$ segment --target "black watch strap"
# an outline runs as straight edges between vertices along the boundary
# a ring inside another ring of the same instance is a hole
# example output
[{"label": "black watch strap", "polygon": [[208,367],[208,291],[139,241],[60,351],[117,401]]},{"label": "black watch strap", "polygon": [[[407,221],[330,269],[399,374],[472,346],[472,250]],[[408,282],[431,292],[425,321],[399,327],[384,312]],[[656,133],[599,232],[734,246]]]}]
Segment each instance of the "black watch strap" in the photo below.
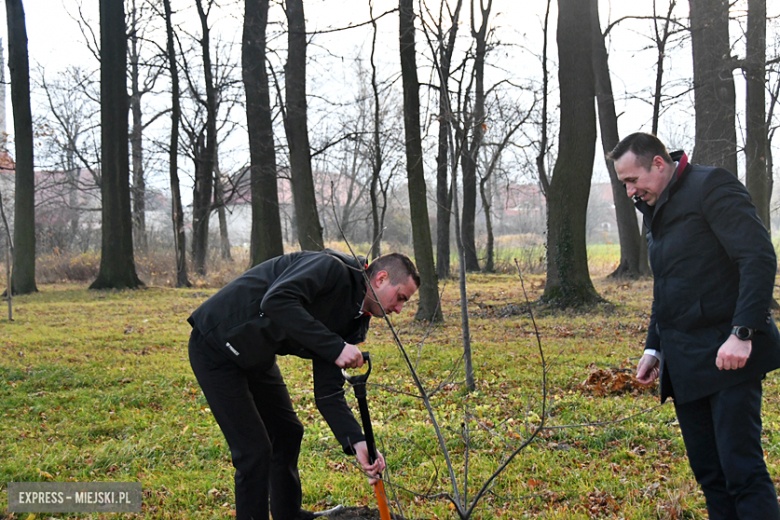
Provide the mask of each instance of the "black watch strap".
[{"label": "black watch strap", "polygon": [[733,326],[731,333],[735,335],[739,339],[744,341],[752,339],[754,334],[754,330],[748,327],[744,326]]}]

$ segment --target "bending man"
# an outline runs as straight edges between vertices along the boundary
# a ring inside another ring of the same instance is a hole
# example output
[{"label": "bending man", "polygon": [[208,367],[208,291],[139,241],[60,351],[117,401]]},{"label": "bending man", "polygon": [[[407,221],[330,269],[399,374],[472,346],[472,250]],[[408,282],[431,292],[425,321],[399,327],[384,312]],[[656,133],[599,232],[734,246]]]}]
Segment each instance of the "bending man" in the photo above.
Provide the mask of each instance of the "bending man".
[{"label": "bending man", "polygon": [[296,252],[269,260],[250,269],[207,300],[188,319],[193,328],[189,344],[191,366],[229,446],[235,471],[236,516],[238,520],[268,520],[269,508],[275,520],[302,520],[314,517],[301,509],[302,494],[297,465],[303,431],[276,361],[276,355],[292,355],[312,360],[315,399],[319,410],[347,454],[354,454],[365,472],[372,476],[384,470],[384,460],[380,454],[374,464],[369,464],[365,438],[343,396],[341,368],[362,367],[362,354],[355,345],[365,340],[371,316],[398,313],[418,288],[420,281],[416,268],[408,257],[395,253],[380,256],[366,268],[371,291],[356,260],[338,252],[327,250],[320,252]]}]

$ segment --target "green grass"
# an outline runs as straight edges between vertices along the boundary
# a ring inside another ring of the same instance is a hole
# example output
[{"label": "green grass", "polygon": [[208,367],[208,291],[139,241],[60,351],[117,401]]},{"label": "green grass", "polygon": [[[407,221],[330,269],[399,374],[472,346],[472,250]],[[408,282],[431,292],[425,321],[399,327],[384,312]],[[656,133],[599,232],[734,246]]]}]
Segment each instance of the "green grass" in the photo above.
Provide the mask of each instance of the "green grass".
[{"label": "green grass", "polygon": [[[228,517],[234,506],[229,452],[190,369],[187,354],[189,327],[185,319],[214,289],[181,290],[152,287],[137,291],[93,292],[76,285],[42,285],[38,294],[15,298],[15,322],[0,321],[0,481],[140,481],[144,487],[144,519],[207,519]],[[626,421],[599,426],[548,429],[513,461],[477,508],[474,519],[706,518],[703,499],[693,482],[671,405],[665,405]],[[507,305],[524,303],[517,275],[470,275],[468,281],[477,390],[469,395],[462,390],[462,367],[435,396],[434,403],[462,491],[464,474],[463,422],[469,421],[469,497],[540,420],[542,395],[540,358],[529,315],[497,317]],[[657,398],[648,394],[595,397],[581,391],[578,385],[587,378],[592,363],[601,368],[632,366],[642,350],[651,297],[651,282],[614,283],[595,278],[598,292],[612,303],[589,312],[557,312],[540,310],[537,319],[548,367],[549,427],[616,421],[657,405]],[[414,492],[434,494],[450,491],[449,478],[430,423],[419,400],[400,392],[414,393],[412,382],[384,324],[376,322],[364,347],[375,357],[369,397],[374,428],[394,482]],[[305,508],[318,509],[338,504],[375,506],[372,492],[350,457],[345,457],[316,410],[307,362],[292,358],[279,360],[306,432],[300,465]],[[442,300],[446,324],[429,328],[413,321],[414,302],[394,321],[429,390],[446,380],[462,353],[457,284],[448,282]],[[765,384],[765,446],[771,474],[778,475],[780,448],[778,377],[770,375]],[[456,518],[446,500],[421,498],[400,491],[405,514],[413,518]],[[615,257],[615,246],[592,246],[592,252],[605,272]],[[525,280],[532,300],[542,294],[544,278],[533,274]],[[114,518],[122,515],[62,515],[54,518]],[[6,510],[5,491],[0,494],[0,518]]]}]

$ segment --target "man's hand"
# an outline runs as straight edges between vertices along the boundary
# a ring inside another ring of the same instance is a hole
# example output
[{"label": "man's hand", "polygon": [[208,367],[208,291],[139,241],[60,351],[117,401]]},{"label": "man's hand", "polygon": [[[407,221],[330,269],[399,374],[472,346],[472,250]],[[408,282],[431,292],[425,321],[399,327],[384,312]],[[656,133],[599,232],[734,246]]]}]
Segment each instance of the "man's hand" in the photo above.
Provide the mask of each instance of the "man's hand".
[{"label": "man's hand", "polygon": [[636,377],[639,382],[643,384],[649,384],[657,379],[659,372],[658,359],[654,356],[650,354],[644,354],[637,365],[637,372]]},{"label": "man's hand", "polygon": [[744,367],[752,351],[752,340],[741,340],[731,333],[728,338],[719,349],[716,360],[716,366],[721,370],[735,370]]},{"label": "man's hand", "polygon": [[373,485],[379,480],[375,477],[385,469],[385,461],[381,453],[377,449],[377,458],[373,464],[369,464],[369,459],[367,445],[365,441],[362,441],[352,445],[356,452],[356,457],[364,472],[370,476],[369,481],[370,485]]},{"label": "man's hand", "polygon": [[349,368],[362,367],[364,363],[362,352],[354,345],[346,343],[341,353],[335,362],[335,364],[341,368]]}]

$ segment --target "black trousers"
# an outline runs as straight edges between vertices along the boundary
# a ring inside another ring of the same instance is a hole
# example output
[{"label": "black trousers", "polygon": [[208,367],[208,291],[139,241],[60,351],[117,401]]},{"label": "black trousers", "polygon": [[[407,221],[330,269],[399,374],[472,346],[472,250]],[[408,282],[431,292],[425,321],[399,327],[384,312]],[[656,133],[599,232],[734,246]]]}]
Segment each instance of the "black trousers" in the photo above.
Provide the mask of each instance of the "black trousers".
[{"label": "black trousers", "polygon": [[761,416],[762,382],[758,379],[742,383],[695,401],[675,406],[691,468],[705,495],[710,520],[780,520],[780,513],[775,488],[766,468],[761,443]]},{"label": "black trousers", "polygon": [[304,429],[293,408],[288,391],[277,364],[267,370],[243,370],[221,353],[213,349],[194,328],[189,341],[189,357],[192,368],[215,418],[227,441],[235,470],[236,520],[269,520],[269,507],[274,520],[292,520],[303,516],[301,509],[302,492],[297,466]]}]

